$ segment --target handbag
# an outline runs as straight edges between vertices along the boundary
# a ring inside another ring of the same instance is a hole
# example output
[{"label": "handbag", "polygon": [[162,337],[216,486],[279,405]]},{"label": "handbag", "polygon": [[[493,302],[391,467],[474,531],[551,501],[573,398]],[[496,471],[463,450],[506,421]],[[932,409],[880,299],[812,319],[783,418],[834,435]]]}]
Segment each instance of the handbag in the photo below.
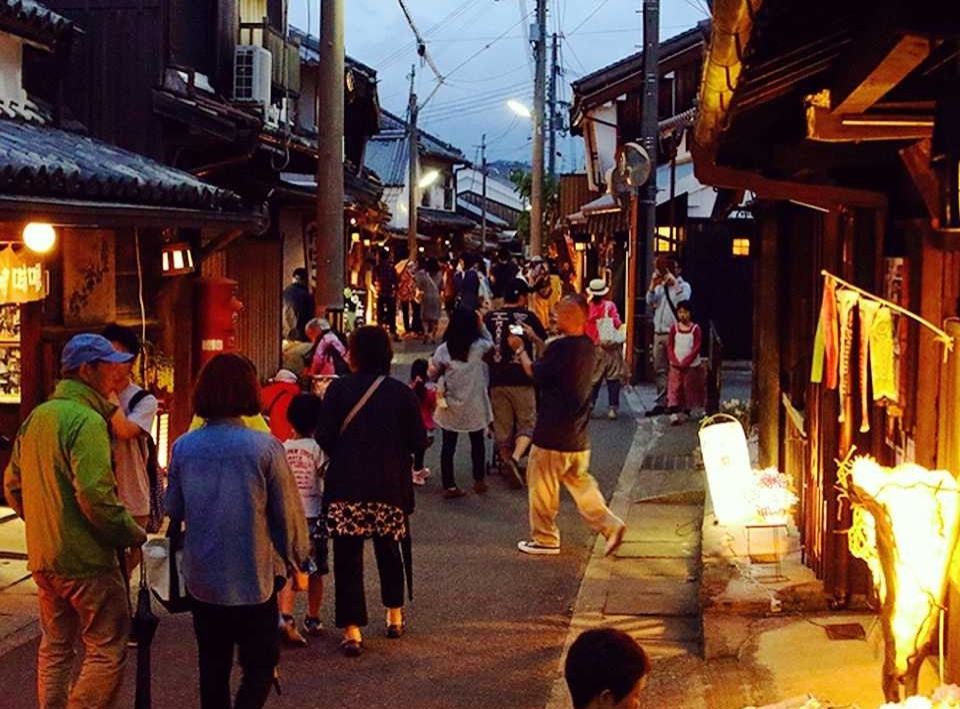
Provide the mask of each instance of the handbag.
[{"label": "handbag", "polygon": [[187,591],[181,570],[183,561],[183,529],[181,520],[171,519],[166,536],[149,540],[143,547],[143,561],[146,571],[148,584],[159,603],[170,613],[181,613],[191,610],[192,598]]},{"label": "handbag", "polygon": [[623,344],[626,340],[626,336],[625,327],[617,328],[611,316],[609,306],[605,306],[604,317],[598,318],[596,323],[599,342],[603,345],[616,345]]}]

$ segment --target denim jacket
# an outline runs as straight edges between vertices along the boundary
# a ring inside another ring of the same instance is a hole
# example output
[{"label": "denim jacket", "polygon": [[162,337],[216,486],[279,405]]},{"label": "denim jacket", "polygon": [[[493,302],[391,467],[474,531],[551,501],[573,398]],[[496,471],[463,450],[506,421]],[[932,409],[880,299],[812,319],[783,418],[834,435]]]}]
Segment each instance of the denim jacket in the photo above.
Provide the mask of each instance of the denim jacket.
[{"label": "denim jacket", "polygon": [[288,466],[282,444],[271,435],[246,428],[238,418],[210,421],[204,427],[184,435],[173,445],[166,498],[166,508],[172,519],[183,519],[185,523],[183,573],[188,591],[200,601],[228,606],[264,603],[274,593],[274,577],[285,574],[290,567],[301,568],[309,552],[307,526],[294,477]]}]

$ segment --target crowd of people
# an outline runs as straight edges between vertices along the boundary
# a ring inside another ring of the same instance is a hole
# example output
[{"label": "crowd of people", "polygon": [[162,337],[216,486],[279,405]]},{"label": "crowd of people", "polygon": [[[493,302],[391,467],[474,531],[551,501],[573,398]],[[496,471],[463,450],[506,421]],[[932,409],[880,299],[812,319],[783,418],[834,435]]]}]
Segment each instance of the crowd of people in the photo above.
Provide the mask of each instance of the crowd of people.
[{"label": "crowd of people", "polygon": [[[200,371],[193,390],[193,425],[172,446],[165,490],[151,463],[151,433],[159,402],[134,382],[133,366],[141,347],[137,333],[118,325],[72,338],[61,351],[61,379],[52,397],[29,415],[18,434],[4,481],[5,497],[25,522],[30,570],[37,581],[42,635],[37,664],[40,706],[110,706],[118,694],[130,633],[129,573],[141,562],[140,546],[165,523],[183,538],[182,566],[198,650],[201,707],[263,707],[273,684],[281,642],[299,646],[323,631],[324,575],[334,572],[334,617],[344,655],[363,654],[363,630],[369,623],[363,578],[365,541],[370,540],[376,557],[385,636],[395,640],[405,634],[404,603],[412,597],[412,544],[409,520],[415,509],[415,490],[431,477],[424,455],[439,430],[441,494],[446,501],[464,497],[454,466],[460,433],[469,439],[473,493],[488,492],[486,434],[494,435],[494,464],[512,489],[527,488],[529,535],[516,544],[525,555],[558,555],[562,538],[556,523],[562,486],[568,489],[585,523],[604,538],[605,554],[613,554],[624,540],[625,523],[611,511],[591,473],[588,425],[600,391],[606,386],[609,418],[617,419],[625,370],[621,318],[604,279],[593,279],[580,296],[551,264],[535,258],[520,266],[505,252],[490,265],[467,254],[456,267],[433,260],[394,264],[386,253],[377,270],[379,326],[359,326],[346,341],[324,318],[307,317],[305,272],[299,268],[285,294],[285,338],[303,345],[263,387],[254,365],[240,353],[218,353]],[[692,316],[691,291],[674,260],[659,260],[646,296],[654,314],[658,402],[648,414],[669,414],[675,424],[703,405],[702,335]],[[597,690],[608,698],[597,705],[594,681],[576,667],[580,644],[572,646],[566,672],[575,706],[632,706],[649,667],[644,654],[617,635],[601,634],[582,643],[628,655],[626,678]],[[404,331],[438,343],[431,356],[413,362],[408,383],[390,377],[399,305]],[[230,678],[235,652],[242,670],[241,684],[231,699]],[[306,593],[305,615],[299,624],[294,617],[297,593]],[[73,666],[77,640],[86,650],[79,674]]]}]

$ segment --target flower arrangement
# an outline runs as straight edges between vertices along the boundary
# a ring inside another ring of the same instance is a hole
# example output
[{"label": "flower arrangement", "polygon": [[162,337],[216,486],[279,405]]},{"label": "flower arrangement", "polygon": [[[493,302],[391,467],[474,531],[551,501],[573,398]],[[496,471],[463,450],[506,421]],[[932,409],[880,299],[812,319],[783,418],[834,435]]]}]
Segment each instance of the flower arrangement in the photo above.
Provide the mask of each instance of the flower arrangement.
[{"label": "flower arrangement", "polygon": [[754,483],[750,491],[750,500],[755,508],[757,516],[765,520],[782,520],[797,502],[798,498],[791,488],[790,480],[787,475],[772,467],[754,471]]},{"label": "flower arrangement", "polygon": [[916,696],[909,697],[898,703],[885,703],[879,709],[895,709],[899,707],[905,709],[960,709],[960,686],[950,684],[940,686],[930,697]]}]

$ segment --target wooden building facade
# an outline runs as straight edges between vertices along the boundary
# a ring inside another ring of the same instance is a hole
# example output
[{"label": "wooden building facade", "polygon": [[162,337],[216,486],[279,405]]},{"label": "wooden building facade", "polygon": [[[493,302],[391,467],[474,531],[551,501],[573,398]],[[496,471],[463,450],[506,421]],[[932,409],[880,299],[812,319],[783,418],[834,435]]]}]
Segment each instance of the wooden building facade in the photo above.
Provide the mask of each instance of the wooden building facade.
[{"label": "wooden building facade", "polygon": [[[703,183],[750,193],[758,230],[755,240],[754,420],[759,423],[761,464],[776,466],[792,475],[801,498],[797,513],[806,564],[823,580],[825,594],[834,606],[844,606],[854,594],[870,593],[866,567],[848,553],[849,508],[837,492],[837,464],[853,447],[889,466],[906,460],[960,474],[960,453],[955,432],[957,352],[944,361],[942,347],[929,330],[902,316],[894,316],[896,398],[883,405],[874,401],[858,363],[849,361],[850,388],[832,389],[811,380],[815,336],[827,272],[940,325],[960,316],[960,254],[954,232],[943,230],[941,195],[950,194],[950,185],[931,159],[934,128],[956,134],[960,125],[934,117],[952,89],[960,40],[960,11],[934,2],[863,2],[719,0],[713,4],[713,27],[705,61],[693,150],[697,176]],[[949,601],[946,675],[955,682],[960,662],[960,580],[955,562]]]}]

